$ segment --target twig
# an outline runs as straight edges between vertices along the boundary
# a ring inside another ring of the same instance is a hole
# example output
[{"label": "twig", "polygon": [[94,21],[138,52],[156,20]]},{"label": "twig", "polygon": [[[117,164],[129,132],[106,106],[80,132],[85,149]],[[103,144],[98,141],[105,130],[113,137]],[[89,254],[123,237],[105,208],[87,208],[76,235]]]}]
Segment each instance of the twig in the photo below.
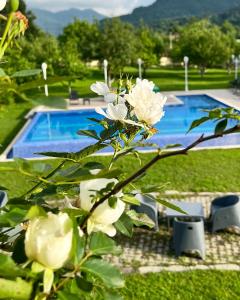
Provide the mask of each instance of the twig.
[{"label": "twig", "polygon": [[240,131],[240,125],[236,125],[236,126],[224,131],[220,134],[215,134],[207,136],[206,137],[203,135],[187,147],[183,149],[169,152],[161,154],[162,153],[160,153],[144,166],[132,175],[125,180],[116,185],[114,189],[104,196],[97,202],[95,203],[90,211],[89,215],[87,216],[82,225],[82,228],[84,228],[88,219],[96,208],[112,196],[116,194],[120,191],[126,186],[137,178],[144,174],[148,169],[160,160],[170,157],[181,155],[187,155],[189,151],[190,150],[194,148],[198,145],[206,141],[218,138],[230,134],[235,133]]}]

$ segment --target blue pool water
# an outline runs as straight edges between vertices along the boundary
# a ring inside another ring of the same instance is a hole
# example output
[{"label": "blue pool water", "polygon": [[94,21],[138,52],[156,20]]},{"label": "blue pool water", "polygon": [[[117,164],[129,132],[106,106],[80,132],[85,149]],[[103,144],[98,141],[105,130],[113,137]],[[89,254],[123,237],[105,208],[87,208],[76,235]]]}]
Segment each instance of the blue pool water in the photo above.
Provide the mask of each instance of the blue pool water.
[{"label": "blue pool water", "polygon": [[[56,111],[36,113],[28,127],[13,147],[11,156],[16,157],[34,157],[36,152],[53,151],[68,151],[73,152],[78,151],[82,148],[94,142],[94,140],[77,134],[78,130],[84,130],[93,129],[100,133],[101,127],[95,124],[87,118],[101,118],[102,117],[93,110],[79,110],[77,111]],[[214,126],[213,122],[208,122],[195,129],[194,131],[187,135],[186,134],[192,122],[204,115],[203,109],[213,109],[219,107],[226,107],[225,105],[206,95],[193,95],[189,96],[180,96],[178,97],[184,104],[165,107],[165,117],[156,126],[159,132],[157,135],[152,138],[152,142],[159,144],[161,146],[174,143],[179,143],[185,146],[202,133],[206,134],[213,132]],[[206,143],[204,146],[213,146],[240,145],[240,135],[236,134],[231,136]],[[110,151],[108,149],[104,151]]]}]

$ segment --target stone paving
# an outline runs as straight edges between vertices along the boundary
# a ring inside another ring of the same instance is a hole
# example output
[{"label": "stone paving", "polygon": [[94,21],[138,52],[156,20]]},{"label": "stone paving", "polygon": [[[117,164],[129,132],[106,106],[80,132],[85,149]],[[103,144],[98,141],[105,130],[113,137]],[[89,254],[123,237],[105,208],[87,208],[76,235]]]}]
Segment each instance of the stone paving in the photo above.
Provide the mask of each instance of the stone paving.
[{"label": "stone paving", "polygon": [[[214,266],[219,269],[236,269],[240,270],[240,232],[238,228],[233,228],[212,234],[208,232],[206,223],[205,233],[206,251],[206,257],[204,261],[195,255],[186,255],[176,258],[171,246],[172,229],[168,229],[166,220],[163,216],[164,207],[159,207],[160,213],[160,228],[158,232],[141,229],[136,229],[132,238],[129,238],[121,236],[117,237],[118,242],[123,248],[123,254],[119,257],[107,257],[111,262],[120,267],[127,272],[135,271],[146,272],[159,271],[164,269],[169,270],[182,270],[182,268],[214,268]],[[190,202],[200,202],[204,205],[205,217],[208,218],[209,214],[211,201],[215,198],[222,195],[221,193],[203,193],[199,194],[189,193],[177,193],[169,192],[161,196],[168,200],[184,200]]]}]

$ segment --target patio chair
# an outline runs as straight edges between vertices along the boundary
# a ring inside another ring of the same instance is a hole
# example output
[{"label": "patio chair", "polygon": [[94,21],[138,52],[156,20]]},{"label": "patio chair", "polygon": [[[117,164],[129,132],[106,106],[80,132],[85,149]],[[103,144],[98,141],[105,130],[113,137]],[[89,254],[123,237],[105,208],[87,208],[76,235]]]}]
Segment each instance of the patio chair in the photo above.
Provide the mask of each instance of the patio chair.
[{"label": "patio chair", "polygon": [[239,196],[235,195],[230,195],[226,196],[220,197],[212,201],[210,218],[211,230],[212,233],[218,230],[226,229],[226,228],[234,226],[240,227],[240,200]]},{"label": "patio chair", "polygon": [[0,191],[0,208],[4,207],[8,201],[8,197],[6,192],[2,191]]},{"label": "patio chair", "polygon": [[79,100],[80,102],[78,92],[74,90],[73,89],[70,93],[69,98],[69,104],[72,105],[79,105]]},{"label": "patio chair", "polygon": [[204,227],[204,223],[202,218],[192,218],[191,220],[176,218],[175,217],[173,225],[173,246],[177,257],[184,253],[188,253],[197,252],[202,259],[205,259],[205,246]]},{"label": "patio chair", "polygon": [[140,202],[141,203],[140,206],[132,205],[131,208],[132,209],[136,211],[137,213],[141,213],[145,214],[154,222],[155,226],[154,225],[154,230],[157,231],[159,230],[158,219],[158,206],[155,200],[152,199],[152,197],[146,195],[138,194],[137,193],[136,197]]}]

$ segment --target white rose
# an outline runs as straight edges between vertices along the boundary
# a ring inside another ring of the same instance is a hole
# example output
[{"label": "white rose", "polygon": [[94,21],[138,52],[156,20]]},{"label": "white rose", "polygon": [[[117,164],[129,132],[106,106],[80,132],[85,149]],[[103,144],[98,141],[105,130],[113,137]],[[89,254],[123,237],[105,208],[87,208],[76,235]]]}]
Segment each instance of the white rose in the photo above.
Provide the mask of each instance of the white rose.
[{"label": "white rose", "polygon": [[7,0],[0,0],[0,11],[1,11],[5,8]]},{"label": "white rose", "polygon": [[161,120],[164,115],[163,108],[166,102],[167,98],[160,93],[154,93],[152,87],[152,83],[146,80],[141,81],[139,80],[135,86],[130,92],[129,94],[125,96],[125,100],[133,107],[133,111],[139,121],[145,122],[147,125],[152,126]]},{"label": "white rose", "polygon": [[110,90],[107,84],[102,82],[96,82],[96,83],[91,85],[90,89],[97,94],[103,96],[108,94],[109,92],[110,94]]},{"label": "white rose", "polygon": [[126,119],[128,113],[128,109],[126,105],[124,103],[120,103],[115,105],[111,103],[110,102],[107,106],[107,108],[106,112],[101,108],[98,107],[94,110],[98,113],[109,119],[114,121],[118,121],[129,124],[137,126],[143,127],[142,124],[140,124],[128,119]]},{"label": "white rose", "polygon": [[66,213],[60,213],[57,215],[49,213],[47,217],[39,217],[34,219],[29,222],[28,228],[26,232],[25,243],[25,250],[27,257],[33,260],[38,262],[48,268],[53,270],[61,268],[67,261],[69,259],[72,246],[72,240],[73,234],[72,221]]},{"label": "white rose", "polygon": [[[88,220],[87,227],[88,234],[91,234],[93,232],[101,231],[105,233],[110,236],[114,236],[116,233],[116,229],[112,224],[118,221],[124,211],[125,207],[125,203],[118,198],[115,209],[110,207],[107,200],[98,206],[92,214]],[[100,179],[95,179],[87,181],[81,182],[80,187],[80,207],[85,210],[89,212],[94,205],[93,198],[95,196],[97,191],[100,191],[105,188],[110,183],[117,184],[119,182],[115,179],[111,179],[99,178]],[[119,198],[123,194],[120,192],[114,195]]]},{"label": "white rose", "polygon": [[136,83],[139,87],[141,85],[143,87],[150,88],[148,89],[153,90],[155,86],[154,82],[144,79],[143,80],[139,78],[137,78]]},{"label": "white rose", "polygon": [[116,101],[117,99],[117,95],[111,92],[107,84],[103,82],[96,82],[96,83],[91,85],[90,89],[98,95],[103,96],[104,96],[104,101],[108,103],[111,103]]}]

